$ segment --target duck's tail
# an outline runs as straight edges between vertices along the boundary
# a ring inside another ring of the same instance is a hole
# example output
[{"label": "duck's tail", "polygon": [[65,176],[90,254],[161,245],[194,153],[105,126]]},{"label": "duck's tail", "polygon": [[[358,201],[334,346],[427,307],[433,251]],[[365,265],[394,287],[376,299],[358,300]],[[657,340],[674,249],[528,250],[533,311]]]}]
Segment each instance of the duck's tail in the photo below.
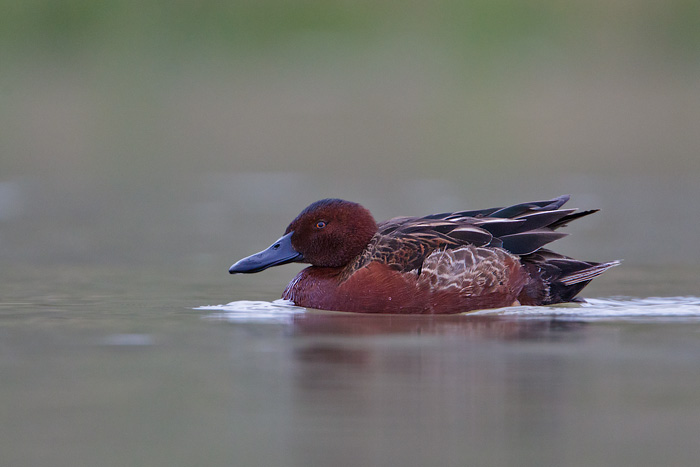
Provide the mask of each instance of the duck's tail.
[{"label": "duck's tail", "polygon": [[601,263],[589,262],[577,260],[542,249],[536,253],[522,258],[523,264],[530,275],[531,280],[522,292],[519,301],[524,304],[550,304],[577,301],[576,297],[591,280],[621,263],[621,261],[613,261]]},{"label": "duck's tail", "polygon": [[587,283],[594,278],[600,275],[609,269],[622,263],[619,259],[611,262],[599,263],[593,263],[591,267],[573,272],[569,274],[560,277],[557,281],[565,286],[570,286],[584,282]]}]

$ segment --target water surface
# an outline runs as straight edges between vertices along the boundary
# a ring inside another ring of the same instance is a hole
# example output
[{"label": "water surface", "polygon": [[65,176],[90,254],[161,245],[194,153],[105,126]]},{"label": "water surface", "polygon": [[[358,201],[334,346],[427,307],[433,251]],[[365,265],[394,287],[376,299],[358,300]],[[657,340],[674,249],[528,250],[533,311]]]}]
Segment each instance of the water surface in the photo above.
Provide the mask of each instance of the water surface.
[{"label": "water surface", "polygon": [[[306,310],[275,300],[277,277],[259,276],[259,293],[231,281],[224,291],[203,280],[196,271],[182,272],[166,268],[82,266],[62,269],[61,274],[40,267],[2,273],[0,316],[1,427],[0,441],[4,466],[134,465],[266,465],[305,466],[332,462],[342,465],[692,465],[700,452],[695,436],[700,426],[700,299],[692,296],[649,298],[593,298],[584,306],[518,307],[451,316],[374,316]],[[626,287],[613,276],[606,287]],[[226,297],[242,297],[235,301],[217,300]],[[293,266],[280,268],[284,277]]]}]

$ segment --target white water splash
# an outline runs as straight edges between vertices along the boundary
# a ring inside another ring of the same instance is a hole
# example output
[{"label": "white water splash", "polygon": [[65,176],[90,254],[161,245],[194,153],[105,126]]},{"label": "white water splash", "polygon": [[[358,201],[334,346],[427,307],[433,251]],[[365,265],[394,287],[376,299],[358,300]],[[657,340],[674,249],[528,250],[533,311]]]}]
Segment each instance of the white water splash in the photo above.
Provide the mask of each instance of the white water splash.
[{"label": "white water splash", "polygon": [[686,296],[688,297],[654,297],[642,298],[620,297],[597,299],[586,299],[586,302],[579,305],[575,304],[570,304],[546,306],[523,306],[480,311],[475,313],[482,315],[492,314],[512,316],[526,316],[530,317],[545,316],[568,317],[578,319],[635,319],[652,318],[657,319],[666,318],[673,319],[682,318],[700,320],[700,297]]},{"label": "white water splash", "polygon": [[303,313],[306,309],[302,307],[297,307],[291,301],[279,299],[272,302],[262,301],[237,301],[231,302],[225,305],[205,306],[194,308],[197,310],[207,310],[218,311],[213,313],[204,316],[208,319],[237,322],[280,322],[285,323],[290,321],[295,314]]},{"label": "white water splash", "polygon": [[[582,304],[563,304],[547,306],[520,306],[477,311],[463,314],[464,316],[477,315],[481,316],[490,315],[530,318],[556,317],[558,319],[566,319],[591,321],[623,319],[630,320],[678,321],[679,319],[700,321],[700,297],[688,296],[686,297],[655,297],[641,298],[621,297],[594,299],[588,299]],[[205,316],[205,318],[232,322],[263,322],[288,323],[292,321],[293,316],[305,312],[305,308],[296,306],[289,300],[276,300],[272,302],[262,301],[236,301],[223,305],[197,307],[196,310],[208,310],[216,312]]]}]

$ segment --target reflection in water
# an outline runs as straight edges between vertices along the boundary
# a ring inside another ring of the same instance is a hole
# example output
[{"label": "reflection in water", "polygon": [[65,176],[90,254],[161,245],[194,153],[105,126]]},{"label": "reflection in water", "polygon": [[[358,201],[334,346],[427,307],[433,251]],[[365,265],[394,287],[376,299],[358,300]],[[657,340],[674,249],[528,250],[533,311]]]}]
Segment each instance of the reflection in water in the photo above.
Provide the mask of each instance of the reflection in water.
[{"label": "reflection in water", "polygon": [[[271,336],[261,351],[247,354],[254,362],[275,361],[274,383],[268,369],[256,378],[260,382],[254,394],[272,394],[283,403],[258,416],[276,420],[280,432],[267,440],[284,447],[285,465],[321,465],[330,455],[342,459],[341,465],[429,465],[437,459],[443,465],[463,465],[483,459],[496,459],[504,465],[513,463],[513,453],[521,454],[526,444],[541,437],[556,439],[560,411],[565,409],[568,389],[565,354],[542,353],[537,350],[554,342],[569,345],[585,340],[585,330],[591,325],[543,317],[539,319],[478,315],[427,316],[405,315],[370,315],[286,309],[276,302],[262,313],[258,302],[246,323],[242,317],[250,303],[233,302],[206,318],[229,321],[238,332],[248,330],[252,339],[258,340],[261,335]],[[555,466],[558,449],[552,449],[536,459]],[[266,333],[264,329],[281,329],[283,333]],[[502,443],[511,446],[506,452],[499,448]],[[446,459],[446,451],[458,457]],[[460,453],[454,454],[454,446],[460,446]]]},{"label": "reflection in water", "polygon": [[[658,365],[661,355],[643,341],[635,340],[632,347],[621,342],[620,328],[545,315],[546,307],[539,317],[488,315],[418,316],[367,315],[310,311],[291,315],[284,326],[284,336],[274,356],[280,369],[276,392],[285,394],[286,415],[280,421],[295,428],[282,430],[281,439],[289,465],[313,465],[332,455],[342,457],[341,465],[429,465],[438,458],[442,465],[470,465],[486,461],[493,465],[562,465],[562,459],[578,459],[569,465],[594,465],[626,439],[645,439],[659,431],[632,424],[627,412],[638,408],[664,384],[658,373],[697,381],[696,376],[681,376],[686,369],[673,356],[669,365]],[[258,321],[245,324],[235,320],[236,328],[265,326]],[[582,307],[568,313],[583,313]]]},{"label": "reflection in water", "polygon": [[[332,458],[337,467],[363,465],[573,465],[693,465],[699,454],[695,435],[700,428],[700,376],[697,298],[592,300],[589,305],[576,307],[512,308],[454,316],[404,316],[352,314],[306,310],[281,302],[235,302],[193,311],[182,306],[197,292],[168,277],[150,293],[126,302],[124,296],[96,297],[82,304],[70,296],[27,310],[14,310],[0,332],[0,368],[6,377],[0,389],[7,421],[0,446],[5,464],[52,465],[175,465],[179,463],[217,465],[324,465]],[[107,283],[104,276],[89,274],[99,284]],[[650,306],[659,316],[644,315]],[[685,316],[674,315],[673,309],[685,310]],[[677,446],[672,452],[658,447]],[[115,446],[125,447],[116,456]]]},{"label": "reflection in water", "polygon": [[[568,385],[565,359],[557,355],[522,352],[508,343],[531,343],[536,346],[551,340],[579,341],[587,325],[553,320],[520,320],[495,316],[454,316],[450,317],[349,315],[306,313],[295,316],[290,327],[295,344],[289,356],[293,419],[299,421],[299,427],[288,435],[295,464],[314,463],[327,453],[345,451],[350,464],[374,465],[383,459],[397,459],[404,465],[429,465],[431,459],[444,459],[444,453],[457,444],[465,452],[453,464],[496,455],[496,439],[511,446],[520,446],[539,437],[555,437],[560,410],[564,410]],[[543,460],[555,463],[557,450],[553,449]],[[504,466],[511,461],[508,454],[502,454]]]},{"label": "reflection in water", "polygon": [[150,346],[155,345],[155,340],[152,335],[146,334],[112,334],[98,340],[98,343],[103,346],[126,347],[131,347]]},{"label": "reflection in water", "polygon": [[[664,459],[652,446],[677,442],[689,448],[687,431],[697,428],[697,371],[697,327],[689,321],[700,319],[697,297],[681,297],[664,299],[599,299],[577,307],[518,307],[452,316],[370,315],[305,310],[258,301],[254,310],[244,311],[250,304],[235,302],[210,309],[216,313],[205,318],[233,323],[235,359],[256,370],[247,382],[250,401],[276,401],[255,416],[275,433],[264,438],[265,446],[279,446],[286,465],[315,465],[329,458],[341,459],[340,465],[484,465],[651,465]],[[654,423],[658,414],[671,418],[680,428],[670,431]],[[691,452],[676,451],[677,460],[691,459]],[[255,346],[242,353],[247,341]]]},{"label": "reflection in water", "polygon": [[543,339],[556,339],[561,332],[568,332],[581,329],[583,323],[569,322],[561,322],[553,319],[533,320],[521,320],[511,317],[462,315],[442,316],[398,315],[380,315],[309,313],[295,315],[293,321],[293,330],[296,335],[347,335],[351,336],[374,335],[429,335],[510,340]]}]

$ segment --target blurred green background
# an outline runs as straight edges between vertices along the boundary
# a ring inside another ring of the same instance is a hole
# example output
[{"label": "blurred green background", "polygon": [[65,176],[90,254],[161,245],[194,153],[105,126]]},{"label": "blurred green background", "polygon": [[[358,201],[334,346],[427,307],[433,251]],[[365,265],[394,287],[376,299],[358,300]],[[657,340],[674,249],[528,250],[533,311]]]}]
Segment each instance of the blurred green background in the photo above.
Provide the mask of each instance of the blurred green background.
[{"label": "blurred green background", "polygon": [[351,198],[367,205],[378,218],[505,204],[571,193],[577,206],[605,208],[578,242],[561,243],[571,253],[643,263],[694,264],[698,258],[689,230],[698,229],[697,187],[700,165],[700,4],[696,1],[401,1],[115,1],[111,2],[30,0],[21,2],[3,1],[0,22],[0,258],[22,262],[179,262],[217,268],[272,241],[296,213],[309,202],[328,196]]},{"label": "blurred green background", "polygon": [[699,119],[700,5],[695,1],[440,1],[436,2],[256,1],[101,2],[29,0],[3,3],[0,36],[2,47],[2,176],[36,172],[88,177],[117,171],[132,174],[193,171],[328,171],[442,174],[468,170],[674,171],[698,170]]}]

